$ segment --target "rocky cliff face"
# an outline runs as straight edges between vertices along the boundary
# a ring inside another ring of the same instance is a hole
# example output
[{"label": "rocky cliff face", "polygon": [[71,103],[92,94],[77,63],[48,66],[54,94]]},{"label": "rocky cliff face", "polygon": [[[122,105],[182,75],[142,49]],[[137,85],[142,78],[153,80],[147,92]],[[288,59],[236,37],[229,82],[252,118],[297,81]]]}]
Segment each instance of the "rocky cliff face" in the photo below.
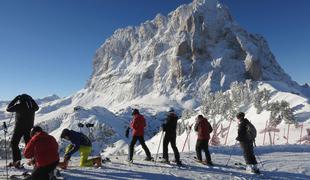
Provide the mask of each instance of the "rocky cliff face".
[{"label": "rocky cliff face", "polygon": [[192,98],[209,87],[212,91],[228,89],[231,83],[235,81],[243,81],[247,79],[258,80],[270,80],[281,81],[293,86],[297,85],[281,68],[270,51],[267,43],[261,35],[251,34],[243,29],[234,21],[227,8],[216,0],[195,0],[190,4],[181,6],[167,16],[157,15],[153,20],[145,22],[138,26],[116,30],[114,34],[97,50],[93,65],[94,69],[92,76],[87,85],[87,90],[103,97],[107,105],[120,103],[151,94],[167,96],[173,99],[183,100]]}]

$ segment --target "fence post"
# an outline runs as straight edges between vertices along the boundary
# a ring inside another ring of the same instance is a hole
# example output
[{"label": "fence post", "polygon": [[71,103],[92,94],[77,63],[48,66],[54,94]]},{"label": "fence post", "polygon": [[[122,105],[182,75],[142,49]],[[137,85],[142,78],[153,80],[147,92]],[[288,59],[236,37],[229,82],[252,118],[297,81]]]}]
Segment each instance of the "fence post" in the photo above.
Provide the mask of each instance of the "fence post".
[{"label": "fence post", "polygon": [[273,145],[275,145],[275,134],[276,132],[274,130],[273,139]]},{"label": "fence post", "polygon": [[303,124],[301,125],[300,138],[300,145],[302,142],[301,140],[302,136]]},{"label": "fence post", "polygon": [[265,129],[263,140],[263,146],[265,143],[266,130],[268,122],[268,120],[266,120]]},{"label": "fence post", "polygon": [[229,133],[232,121],[232,120],[231,118],[229,125],[227,133],[225,140],[224,146],[225,145],[226,145]]},{"label": "fence post", "polygon": [[288,145],[289,138],[289,134],[290,124],[288,124],[287,139],[287,143]]}]

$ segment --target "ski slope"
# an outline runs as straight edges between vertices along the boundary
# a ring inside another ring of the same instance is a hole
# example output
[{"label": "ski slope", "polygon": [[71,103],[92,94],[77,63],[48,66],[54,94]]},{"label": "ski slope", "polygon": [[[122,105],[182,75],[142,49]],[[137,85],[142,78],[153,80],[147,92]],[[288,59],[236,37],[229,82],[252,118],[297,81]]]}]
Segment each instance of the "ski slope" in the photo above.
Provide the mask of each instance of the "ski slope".
[{"label": "ski slope", "polygon": [[[88,180],[111,179],[152,179],[156,180],[161,179],[278,179],[276,180],[285,179],[289,180],[294,179],[305,180],[310,178],[310,163],[309,159],[310,151],[310,146],[306,145],[281,145],[277,146],[266,146],[258,147],[254,150],[258,156],[258,161],[262,162],[263,166],[259,166],[263,175],[257,175],[249,174],[242,169],[234,165],[237,162],[244,162],[241,152],[238,146],[235,147],[229,164],[226,166],[229,155],[233,148],[233,146],[227,147],[214,147],[210,148],[212,159],[216,165],[213,167],[208,167],[194,161],[195,152],[185,153],[181,153],[181,158],[185,167],[179,168],[174,165],[168,165],[160,163],[149,162],[142,160],[146,157],[143,155],[134,155],[134,164],[129,165],[125,162],[126,156],[110,156],[111,162],[106,163],[100,168],[84,168],[78,167],[79,160],[78,157],[74,157],[69,166],[69,169],[61,171],[62,176],[69,180]],[[5,161],[1,159],[0,164],[0,175],[1,179],[4,179],[5,171],[4,167]],[[21,173],[13,169],[9,169],[9,174],[16,174]],[[173,154],[170,154],[170,159],[173,160]],[[25,167],[30,170],[30,167]]]}]

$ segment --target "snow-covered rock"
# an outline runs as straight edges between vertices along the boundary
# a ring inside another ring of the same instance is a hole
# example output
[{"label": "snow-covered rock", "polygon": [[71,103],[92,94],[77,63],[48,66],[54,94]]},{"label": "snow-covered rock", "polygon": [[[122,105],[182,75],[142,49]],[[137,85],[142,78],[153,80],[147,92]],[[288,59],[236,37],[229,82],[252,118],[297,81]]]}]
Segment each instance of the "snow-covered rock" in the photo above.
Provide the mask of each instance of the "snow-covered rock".
[{"label": "snow-covered rock", "polygon": [[213,91],[222,90],[227,90],[233,81],[243,81],[247,79],[267,81],[281,81],[298,89],[298,85],[282,69],[271,52],[265,39],[259,35],[249,33],[235,22],[226,7],[215,0],[195,0],[193,3],[181,6],[167,16],[157,15],[153,20],[144,22],[139,26],[119,29],[97,50],[93,65],[93,71],[92,76],[88,83],[87,87],[91,93],[99,93],[106,106],[118,104],[151,94],[159,94],[184,103],[186,100],[194,98],[208,87]]}]

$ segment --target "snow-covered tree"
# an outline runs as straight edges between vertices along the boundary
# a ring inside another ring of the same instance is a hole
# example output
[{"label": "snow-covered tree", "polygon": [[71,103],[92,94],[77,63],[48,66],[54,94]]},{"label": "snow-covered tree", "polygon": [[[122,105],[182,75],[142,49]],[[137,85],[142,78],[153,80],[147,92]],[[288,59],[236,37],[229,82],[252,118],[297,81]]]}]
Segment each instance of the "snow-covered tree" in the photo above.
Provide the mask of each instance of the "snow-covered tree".
[{"label": "snow-covered tree", "polygon": [[270,124],[275,127],[278,125],[284,120],[286,124],[295,124],[297,123],[293,113],[293,111],[290,107],[289,103],[286,101],[282,100],[281,102],[277,101],[269,104],[268,109],[270,112]]},{"label": "snow-covered tree", "polygon": [[257,114],[259,114],[264,110],[263,105],[263,99],[264,95],[263,91],[256,91],[254,94],[254,107],[256,108],[257,112]]},{"label": "snow-covered tree", "polygon": [[281,101],[280,107],[281,107],[282,116],[283,120],[287,123],[285,124],[293,124],[297,125],[297,122],[294,116],[293,111],[290,107],[289,103],[286,101]]}]

